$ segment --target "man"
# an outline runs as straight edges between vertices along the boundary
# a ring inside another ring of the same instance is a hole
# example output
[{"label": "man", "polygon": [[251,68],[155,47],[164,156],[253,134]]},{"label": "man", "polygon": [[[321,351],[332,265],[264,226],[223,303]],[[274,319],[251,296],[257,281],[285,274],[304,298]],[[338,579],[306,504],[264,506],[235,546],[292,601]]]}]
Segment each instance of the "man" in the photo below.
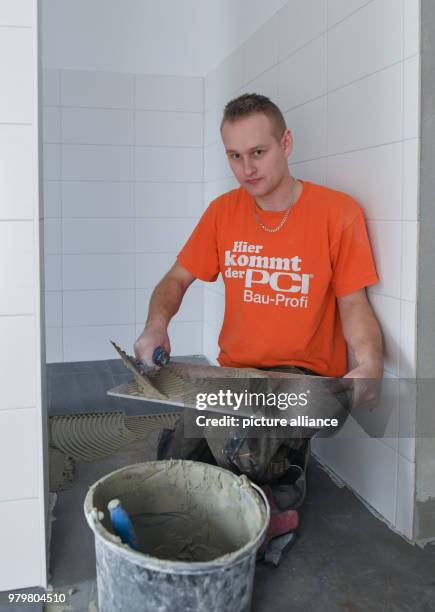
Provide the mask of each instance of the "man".
[{"label": "man", "polygon": [[[377,321],[366,296],[365,287],[378,282],[362,210],[349,195],[291,176],[287,161],[292,151],[292,136],[278,107],[266,97],[255,94],[245,94],[226,104],[221,125],[221,134],[231,168],[240,186],[213,200],[178,256],[177,261],[157,286],[152,294],[145,329],[135,343],[135,357],[151,366],[153,349],[158,346],[171,351],[167,328],[170,320],[178,310],[185,292],[195,279],[214,281],[221,272],[225,285],[226,295],[224,320],[219,339],[220,351],[218,361],[223,366],[275,369],[306,374],[357,379],[353,399],[355,404],[373,400],[373,391],[366,381],[381,378],[383,371],[382,337]],[[260,483],[276,480],[277,473],[285,477],[286,468],[296,464],[304,474],[310,445],[290,441],[286,444],[241,440],[236,437],[221,450],[210,435],[209,445],[217,462],[245,473]],[[196,457],[179,429],[172,441],[172,455]],[[356,366],[348,372],[346,343]],[[275,466],[284,466],[281,473],[268,468],[275,462]]]}]

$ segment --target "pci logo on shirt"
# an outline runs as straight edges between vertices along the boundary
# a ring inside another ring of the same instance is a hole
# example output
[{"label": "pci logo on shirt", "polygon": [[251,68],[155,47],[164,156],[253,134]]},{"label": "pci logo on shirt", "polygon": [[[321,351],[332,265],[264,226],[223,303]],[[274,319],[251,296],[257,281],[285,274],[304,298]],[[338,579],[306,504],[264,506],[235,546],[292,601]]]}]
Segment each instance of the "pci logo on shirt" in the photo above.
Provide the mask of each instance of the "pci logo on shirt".
[{"label": "pci logo on shirt", "polygon": [[[234,241],[232,250],[225,250],[225,269],[224,276],[229,279],[244,279],[243,301],[247,303],[271,304],[277,306],[295,308],[308,308],[310,281],[313,275],[302,271],[302,259],[296,255],[291,257],[268,256],[261,253],[264,245],[250,244],[245,241]],[[269,287],[274,293],[263,293],[260,288]]]}]

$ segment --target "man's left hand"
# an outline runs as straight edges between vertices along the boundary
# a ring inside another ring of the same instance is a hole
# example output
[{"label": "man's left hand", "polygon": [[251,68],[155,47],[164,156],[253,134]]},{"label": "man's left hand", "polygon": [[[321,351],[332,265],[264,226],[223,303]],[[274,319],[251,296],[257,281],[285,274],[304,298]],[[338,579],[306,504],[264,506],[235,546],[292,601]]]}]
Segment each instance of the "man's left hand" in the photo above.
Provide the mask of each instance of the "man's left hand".
[{"label": "man's left hand", "polygon": [[362,406],[366,406],[371,412],[377,404],[380,395],[383,370],[383,365],[374,363],[369,364],[361,364],[356,367],[347,373],[343,378],[348,379],[353,379],[353,396],[352,403],[353,407]]}]

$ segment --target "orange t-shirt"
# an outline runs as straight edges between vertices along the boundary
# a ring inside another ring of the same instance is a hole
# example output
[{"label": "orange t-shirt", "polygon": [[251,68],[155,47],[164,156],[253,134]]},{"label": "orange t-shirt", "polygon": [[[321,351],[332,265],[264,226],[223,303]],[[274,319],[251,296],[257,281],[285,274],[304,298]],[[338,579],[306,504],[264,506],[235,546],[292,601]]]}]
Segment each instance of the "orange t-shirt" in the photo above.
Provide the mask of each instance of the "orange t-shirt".
[{"label": "orange t-shirt", "polygon": [[259,225],[254,210],[266,227],[276,227],[283,218],[283,212],[264,211],[257,206],[252,196],[242,187],[223,194],[210,203],[178,257],[178,263],[203,281],[215,281],[221,272],[225,285],[225,315],[219,338],[220,351],[218,360],[221,365],[234,367],[292,365],[309,368],[322,375],[343,376],[347,367],[347,353],[336,299],[379,281],[371,250],[362,209],[350,195],[304,180],[302,194],[293,206],[283,227],[275,233],[266,232]]}]

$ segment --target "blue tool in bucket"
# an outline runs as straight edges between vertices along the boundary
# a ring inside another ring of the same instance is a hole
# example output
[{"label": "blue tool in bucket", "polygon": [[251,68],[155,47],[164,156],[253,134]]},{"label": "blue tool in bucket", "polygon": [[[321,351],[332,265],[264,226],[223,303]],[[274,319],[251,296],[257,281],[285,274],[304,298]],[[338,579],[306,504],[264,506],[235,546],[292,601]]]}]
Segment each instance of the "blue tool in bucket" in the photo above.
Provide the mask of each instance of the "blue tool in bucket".
[{"label": "blue tool in bucket", "polygon": [[128,545],[135,550],[139,550],[138,540],[131,520],[126,510],[122,506],[120,499],[113,499],[108,503],[107,507],[109,511],[113,527],[115,532],[120,538],[122,542]]}]

